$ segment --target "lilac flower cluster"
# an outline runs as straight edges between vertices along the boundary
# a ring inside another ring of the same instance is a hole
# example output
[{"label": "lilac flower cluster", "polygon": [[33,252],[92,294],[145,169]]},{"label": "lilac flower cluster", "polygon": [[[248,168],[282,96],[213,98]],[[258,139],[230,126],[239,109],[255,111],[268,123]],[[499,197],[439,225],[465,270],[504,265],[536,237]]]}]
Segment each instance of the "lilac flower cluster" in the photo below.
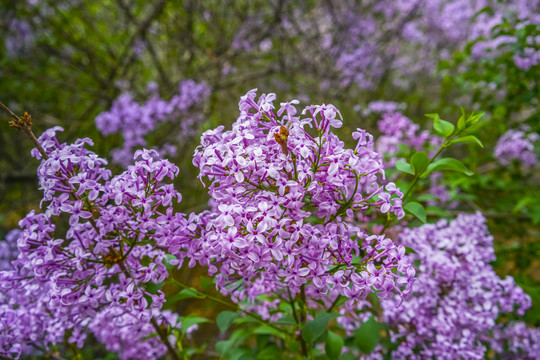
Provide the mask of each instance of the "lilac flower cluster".
[{"label": "lilac flower cluster", "polygon": [[[470,215],[462,214],[450,222],[441,219],[437,224],[427,224],[415,229],[404,229],[400,237],[400,244],[414,248],[413,260],[419,263],[417,277],[413,293],[397,308],[402,299],[395,298],[382,301],[383,320],[389,324],[391,341],[398,347],[392,352],[392,358],[423,359],[429,358],[446,359],[466,358],[471,359],[484,359],[488,343],[498,353],[502,354],[506,352],[498,338],[506,338],[511,345],[509,353],[522,354],[520,358],[534,358],[539,345],[538,330],[527,329],[523,324],[495,325],[501,314],[517,312],[520,316],[531,306],[531,300],[511,278],[500,279],[488,263],[495,259],[492,236],[488,232],[484,217],[479,213]],[[494,328],[498,329],[494,339],[490,334]]]},{"label": "lilac flower cluster", "polygon": [[[14,355],[31,352],[35,346],[50,345],[62,342],[64,335],[70,332],[69,342],[82,346],[89,330],[110,350],[119,352],[121,359],[150,359],[159,357],[167,351],[167,330],[180,327],[178,315],[160,309],[165,301],[163,292],[147,290],[147,283],[160,284],[168,275],[167,266],[169,259],[164,251],[150,244],[162,243],[179,227],[183,226],[183,216],[172,212],[172,203],[180,200],[180,196],[170,184],[162,183],[167,178],[173,179],[178,173],[178,168],[167,161],[157,159],[157,152],[145,150],[135,152],[135,164],[114,178],[104,166],[108,163],[84,147],[92,144],[91,139],[79,139],[73,144],[60,143],[54,134],[62,128],[56,127],[45,132],[38,140],[48,155],[44,158],[35,148],[32,155],[42,160],[38,170],[40,186],[44,193],[42,204],[46,212],[37,215],[33,210],[20,222],[21,232],[17,235],[18,255],[11,269],[0,272],[0,339],[0,353]],[[69,218],[69,227],[63,236],[53,222],[59,216]],[[180,218],[175,222],[170,222],[170,218]]]},{"label": "lilac flower cluster", "polygon": [[390,166],[393,166],[398,159],[396,156],[400,151],[397,145],[402,144],[415,151],[419,151],[425,148],[426,143],[433,147],[441,144],[440,138],[430,135],[428,130],[424,130],[420,131],[420,126],[414,123],[405,116],[397,112],[384,113],[381,120],[377,123],[379,130],[382,134],[377,140],[376,144],[376,148],[379,153],[384,154]]},{"label": "lilac flower cluster", "polygon": [[30,46],[34,40],[34,35],[30,25],[27,21],[14,18],[12,18],[7,25],[8,30],[4,39],[4,43],[6,51],[9,55],[14,57],[19,56],[28,50]]},{"label": "lilac flower cluster", "polygon": [[231,295],[236,300],[254,300],[258,295],[271,293],[294,297],[301,293],[312,299],[333,298],[342,295],[354,301],[362,299],[375,290],[381,298],[395,292],[404,297],[410,291],[415,270],[403,249],[383,236],[369,235],[346,221],[353,213],[373,211],[395,214],[399,219],[405,215],[400,203],[402,194],[394,184],[379,185],[384,173],[381,157],[374,149],[373,137],[360,128],[352,135],[357,141],[356,149],[347,149],[331,129],[342,126],[341,114],[333,105],[308,106],[298,117],[295,100],[281,104],[277,112],[274,104],[275,94],[261,95],[257,101],[255,90],[251,90],[239,102],[240,115],[229,132],[222,126],[204,133],[193,160],[200,171],[199,179],[208,181],[214,209],[189,220],[198,223],[189,237],[198,238],[201,244],[197,252],[190,255],[192,266],[196,261],[208,266],[223,294]]},{"label": "lilac flower cluster", "polygon": [[494,152],[494,156],[501,165],[510,165],[515,160],[527,167],[533,167],[538,161],[538,156],[536,151],[535,153],[535,144],[540,138],[538,134],[530,131],[530,127],[525,125],[518,130],[511,129],[501,136],[498,141]]},{"label": "lilac flower cluster", "polygon": [[[113,161],[124,166],[129,164],[133,156],[133,150],[138,147],[143,147],[148,145],[144,137],[157,128],[162,122],[178,122],[178,128],[175,134],[174,143],[181,143],[197,134],[198,129],[204,119],[201,111],[210,94],[210,87],[204,83],[198,83],[192,80],[186,80],[179,84],[178,92],[169,100],[163,99],[159,96],[156,85],[149,88],[152,94],[148,100],[141,104],[135,101],[130,93],[123,93],[114,101],[110,110],[99,115],[95,119],[98,130],[104,135],[120,132],[124,139],[123,147],[111,151]],[[162,155],[175,155],[177,150],[176,145],[166,143],[161,146]]]}]

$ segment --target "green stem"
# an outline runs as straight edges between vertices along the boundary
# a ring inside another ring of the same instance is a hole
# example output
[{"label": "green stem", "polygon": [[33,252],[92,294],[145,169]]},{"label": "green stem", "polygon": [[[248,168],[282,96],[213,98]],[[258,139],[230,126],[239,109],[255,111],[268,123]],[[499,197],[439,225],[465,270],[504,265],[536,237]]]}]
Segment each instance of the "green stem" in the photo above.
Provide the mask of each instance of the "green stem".
[{"label": "green stem", "polygon": [[341,299],[342,297],[342,295],[339,295],[327,310],[327,311],[329,314]]},{"label": "green stem", "polygon": [[[426,169],[437,158],[444,149],[448,147],[450,143],[461,131],[457,131],[444,141],[440,148],[434,156],[429,159]],[[412,192],[412,191],[416,186],[420,178],[424,174],[425,170],[420,173],[416,174],[411,184],[407,190],[402,198],[403,204],[405,201]],[[383,234],[395,219],[393,216],[388,216],[387,220],[383,228],[379,234]]]},{"label": "green stem", "polygon": [[288,336],[293,337],[294,335],[287,331],[263,319],[259,315],[252,313],[240,308],[237,304],[232,304],[211,295],[201,292],[194,288],[181,283],[175,279],[171,279],[172,283],[182,288],[196,293],[199,298],[210,300],[240,312],[254,319],[260,323],[268,326]]},{"label": "green stem", "polygon": [[289,298],[289,302],[291,306],[293,314],[294,319],[297,324],[299,324],[299,320],[297,314],[295,304],[295,302],[290,292],[290,290],[287,286],[287,290]]}]

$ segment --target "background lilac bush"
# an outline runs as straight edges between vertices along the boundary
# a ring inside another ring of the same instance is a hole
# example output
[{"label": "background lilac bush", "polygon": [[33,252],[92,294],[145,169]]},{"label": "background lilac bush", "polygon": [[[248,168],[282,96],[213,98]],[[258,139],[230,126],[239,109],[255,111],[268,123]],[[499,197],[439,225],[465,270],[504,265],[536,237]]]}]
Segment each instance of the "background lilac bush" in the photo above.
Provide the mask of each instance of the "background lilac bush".
[{"label": "background lilac bush", "polygon": [[[535,1],[341,1],[337,2],[233,1],[229,3],[168,0],[152,2],[121,0],[103,3],[43,1],[1,2],[0,100],[20,115],[27,109],[33,116],[32,128],[42,148],[35,148],[3,120],[0,165],[0,356],[10,358],[210,358],[245,359],[302,358],[332,359],[447,358],[534,359],[539,350],[540,292],[538,227],[540,223],[538,153],[539,2]],[[30,127],[27,115],[10,120],[25,133]]]}]

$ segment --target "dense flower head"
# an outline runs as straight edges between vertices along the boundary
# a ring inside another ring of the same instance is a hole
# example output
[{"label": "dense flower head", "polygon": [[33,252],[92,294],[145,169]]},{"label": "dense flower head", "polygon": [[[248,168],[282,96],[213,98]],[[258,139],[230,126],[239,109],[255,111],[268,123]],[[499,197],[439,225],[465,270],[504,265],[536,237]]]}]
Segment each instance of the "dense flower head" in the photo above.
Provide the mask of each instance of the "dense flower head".
[{"label": "dense flower head", "polygon": [[[145,103],[138,103],[128,91],[120,95],[113,103],[111,109],[98,115],[95,120],[97,128],[105,135],[120,132],[125,140],[122,148],[112,150],[113,162],[127,166],[133,157],[133,149],[147,144],[145,137],[158,127],[160,123],[178,121],[179,129],[173,140],[175,143],[179,143],[195,135],[204,118],[201,113],[202,108],[210,94],[210,87],[205,83],[198,83],[192,80],[186,80],[179,83],[178,92],[169,100],[165,100],[160,97],[156,87],[152,84],[149,88],[151,95]],[[164,143],[160,150],[167,152],[161,154],[175,155],[177,150],[176,146],[169,143]]]},{"label": "dense flower head", "polygon": [[513,161],[517,161],[527,167],[533,167],[538,161],[538,155],[535,151],[535,144],[540,138],[538,134],[530,131],[530,127],[525,125],[518,129],[513,129],[509,130],[500,137],[497,143],[494,153],[494,157],[503,165],[510,165]]},{"label": "dense flower head", "polygon": [[[44,213],[30,212],[20,223],[20,231],[17,235],[18,255],[11,268],[0,272],[0,287],[4,289],[0,298],[0,332],[5,343],[0,344],[1,354],[18,354],[32,351],[32,344],[57,344],[70,330],[69,342],[82,347],[89,330],[110,350],[117,351],[122,359],[140,359],[157,358],[168,350],[159,337],[153,336],[159,328],[169,329],[180,328],[179,316],[160,309],[166,299],[160,290],[149,290],[146,284],[162,282],[168,275],[167,265],[169,261],[166,252],[151,244],[162,242],[184,224],[182,215],[172,212],[172,204],[181,198],[171,185],[164,182],[167,178],[172,179],[178,175],[178,167],[165,160],[161,160],[154,150],[138,150],[134,156],[135,163],[120,175],[113,177],[105,167],[107,162],[84,147],[92,142],[87,139],[78,140],[73,144],[60,143],[54,134],[61,128],[54,128],[45,132],[38,140],[47,153],[47,159],[34,149],[33,154],[42,160],[37,172],[44,195],[42,206],[46,208]],[[57,216],[67,217],[69,224],[67,231],[60,231],[55,224]]]},{"label": "dense flower head", "polygon": [[404,297],[409,291],[415,271],[403,248],[382,236],[369,235],[358,227],[346,222],[344,218],[358,212],[394,213],[399,219],[404,216],[399,189],[392,183],[381,185],[384,174],[381,157],[374,149],[373,137],[361,128],[352,134],[357,143],[356,149],[347,149],[331,129],[343,126],[341,115],[333,105],[309,105],[299,115],[295,106],[299,101],[281,103],[279,110],[274,107],[275,94],[261,95],[257,101],[255,90],[250,90],[239,102],[240,116],[228,132],[222,126],[204,133],[194,156],[194,164],[199,167],[201,180],[209,182],[209,192],[213,199],[213,211],[199,216],[191,237],[199,237],[202,249],[191,258],[192,266],[196,261],[209,266],[210,274],[217,274],[217,284],[223,293],[232,295],[234,299],[253,299],[262,294],[272,292],[294,296],[302,291],[313,299],[332,298],[342,295],[354,301],[364,298],[375,290],[382,298],[394,291]]},{"label": "dense flower head", "polygon": [[[441,359],[453,359],[464,357],[471,359],[484,359],[487,349],[487,342],[499,316],[505,313],[516,313],[522,316],[531,304],[531,300],[510,276],[501,280],[488,263],[495,259],[492,236],[488,232],[484,217],[479,213],[469,215],[462,214],[452,221],[441,220],[435,224],[427,224],[414,229],[404,229],[399,240],[401,244],[413,248],[416,252],[411,256],[418,264],[418,273],[414,289],[410,297],[404,300],[399,309],[395,306],[402,299],[396,298],[380,302],[383,309],[383,320],[389,324],[391,341],[398,347],[392,352],[392,357],[414,359],[434,358]],[[538,345],[538,337],[532,345],[528,344],[527,351]],[[498,352],[505,353],[501,348]]]}]

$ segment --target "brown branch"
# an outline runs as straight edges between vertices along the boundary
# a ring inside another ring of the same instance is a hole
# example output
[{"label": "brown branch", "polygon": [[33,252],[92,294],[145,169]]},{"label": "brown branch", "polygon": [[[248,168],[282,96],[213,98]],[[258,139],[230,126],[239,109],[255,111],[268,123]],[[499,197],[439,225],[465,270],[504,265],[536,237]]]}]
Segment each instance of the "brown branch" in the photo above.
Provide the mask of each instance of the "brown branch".
[{"label": "brown branch", "polygon": [[156,319],[152,316],[151,322],[154,327],[155,328],[157,333],[161,340],[165,345],[166,346],[169,353],[175,360],[180,360],[180,358],[177,353],[168,340],[166,330],[160,327],[157,323]]},{"label": "brown branch", "polygon": [[31,116],[26,113],[21,117],[18,116],[10,110],[7,106],[0,102],[0,108],[6,112],[14,120],[10,122],[10,126],[14,127],[24,132],[25,134],[34,144],[45,160],[50,158],[41,145],[32,131],[31,127],[32,125],[31,120]]},{"label": "brown branch", "polygon": [[[141,39],[145,41],[145,45],[150,53],[150,54],[163,83],[169,88],[172,88],[172,84],[171,84],[166,72],[163,67],[163,66],[159,60],[157,53],[153,45],[149,40],[146,31],[141,33]],[[119,6],[123,11],[127,19],[135,25],[139,25],[134,15],[131,11],[128,5],[121,0],[115,0]]]}]

